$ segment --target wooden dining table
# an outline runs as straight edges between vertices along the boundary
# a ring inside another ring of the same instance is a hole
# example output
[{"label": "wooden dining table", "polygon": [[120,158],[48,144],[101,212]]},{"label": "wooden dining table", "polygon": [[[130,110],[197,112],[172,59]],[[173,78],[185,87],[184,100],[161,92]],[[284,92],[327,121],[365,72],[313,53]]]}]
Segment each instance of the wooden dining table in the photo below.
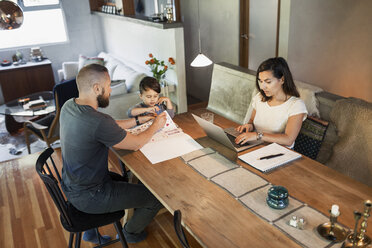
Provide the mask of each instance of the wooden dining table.
[{"label": "wooden dining table", "polygon": [[[168,211],[172,213],[178,209],[182,211],[182,219],[184,227],[199,241],[202,246],[215,248],[220,247],[273,247],[277,248],[300,247],[302,246],[273,225],[258,216],[243,205],[223,189],[217,185],[209,181],[189,166],[184,163],[182,159],[176,158],[155,164],[151,164],[147,158],[139,151],[132,152],[115,149],[114,152],[143,184],[152,192]],[[288,189],[290,195],[328,216],[332,205],[335,204],[339,205],[341,215],[337,218],[341,224],[349,228],[353,228],[355,224],[353,210],[363,211],[363,202],[368,199],[372,200],[372,188],[367,186],[305,156],[284,166],[278,168],[268,173],[263,173],[239,160],[237,156],[258,148],[259,146],[238,154],[208,137],[192,117],[190,113],[199,114],[206,110],[198,109],[174,116],[174,120],[184,132],[188,134],[204,147],[211,147],[230,160],[258,175],[275,185],[281,185]],[[224,128],[239,125],[227,119],[215,114],[214,123]],[[372,238],[372,224],[365,233]]]}]

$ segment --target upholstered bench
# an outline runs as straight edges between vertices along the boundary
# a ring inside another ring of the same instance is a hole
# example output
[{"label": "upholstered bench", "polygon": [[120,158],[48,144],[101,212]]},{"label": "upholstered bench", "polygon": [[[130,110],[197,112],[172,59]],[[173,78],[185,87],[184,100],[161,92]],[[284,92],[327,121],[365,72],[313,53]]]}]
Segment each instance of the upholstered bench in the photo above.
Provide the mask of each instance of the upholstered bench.
[{"label": "upholstered bench", "polygon": [[[308,118],[302,128],[299,137],[305,137],[304,142],[319,146],[314,152],[314,147],[308,148],[302,148],[308,156],[347,175],[372,187],[372,125],[370,124],[372,119],[372,103],[360,99],[352,98],[346,98],[324,91],[317,87],[312,85],[295,81],[301,97],[304,101],[310,116],[314,116],[318,118]],[[256,85],[256,72],[226,63],[219,63],[214,65],[208,105],[207,109],[235,122],[241,124],[246,123],[249,119],[251,112],[250,103],[253,96],[257,94]]]}]

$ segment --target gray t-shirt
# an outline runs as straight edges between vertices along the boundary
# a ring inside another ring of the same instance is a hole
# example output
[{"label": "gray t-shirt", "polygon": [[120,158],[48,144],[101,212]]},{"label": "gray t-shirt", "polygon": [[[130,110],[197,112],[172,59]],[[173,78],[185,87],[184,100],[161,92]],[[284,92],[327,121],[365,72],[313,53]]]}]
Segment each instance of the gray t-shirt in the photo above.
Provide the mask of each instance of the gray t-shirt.
[{"label": "gray t-shirt", "polygon": [[66,194],[89,189],[93,189],[101,185],[105,182],[110,179],[108,172],[108,148],[122,141],[126,136],[126,131],[119,126],[112,117],[97,111],[89,105],[80,105],[75,103],[75,99],[70,99],[62,107],[60,119],[60,137],[61,143],[63,164],[62,175],[62,187]]}]

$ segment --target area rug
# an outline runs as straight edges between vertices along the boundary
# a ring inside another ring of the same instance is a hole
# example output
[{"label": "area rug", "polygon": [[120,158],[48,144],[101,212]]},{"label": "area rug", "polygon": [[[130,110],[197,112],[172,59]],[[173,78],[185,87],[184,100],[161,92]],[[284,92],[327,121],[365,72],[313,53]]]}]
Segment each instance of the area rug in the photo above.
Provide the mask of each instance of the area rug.
[{"label": "area rug", "polygon": [[[28,155],[27,146],[26,147],[24,132],[22,131],[12,135],[10,135],[6,129],[5,124],[5,117],[2,115],[0,115],[0,162],[7,161],[7,160],[16,159]],[[30,135],[29,139],[31,144],[31,153],[35,153],[43,150],[47,147],[46,143],[39,139],[34,135]],[[58,147],[59,142],[55,142],[55,144],[51,147]]]}]

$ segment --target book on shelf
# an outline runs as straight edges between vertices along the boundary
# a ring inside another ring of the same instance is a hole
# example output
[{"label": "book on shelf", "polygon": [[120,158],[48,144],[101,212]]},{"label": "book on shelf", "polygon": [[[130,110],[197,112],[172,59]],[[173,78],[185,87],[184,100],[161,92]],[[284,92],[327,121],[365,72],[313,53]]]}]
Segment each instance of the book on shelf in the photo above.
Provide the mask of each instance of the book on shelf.
[{"label": "book on shelf", "polygon": [[263,147],[248,153],[238,156],[239,159],[262,172],[267,172],[272,170],[278,167],[286,164],[302,157],[299,153],[280,145],[276,143],[271,144]]}]

